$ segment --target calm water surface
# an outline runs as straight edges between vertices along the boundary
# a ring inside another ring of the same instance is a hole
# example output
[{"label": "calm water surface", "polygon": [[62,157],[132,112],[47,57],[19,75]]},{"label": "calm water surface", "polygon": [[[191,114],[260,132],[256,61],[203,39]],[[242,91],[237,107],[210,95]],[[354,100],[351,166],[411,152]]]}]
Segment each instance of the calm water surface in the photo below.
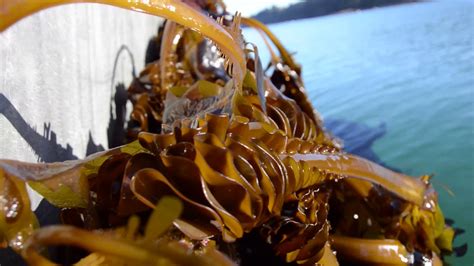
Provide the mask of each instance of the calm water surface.
[{"label": "calm water surface", "polygon": [[[474,265],[474,216],[473,212],[474,190],[474,1],[460,1],[425,2],[289,22],[271,25],[272,29],[290,51],[296,51],[296,59],[303,65],[303,76],[312,102],[327,121],[347,121],[369,128],[384,129],[373,143],[372,149],[381,161],[410,175],[435,174],[433,182],[440,195],[440,201],[446,217],[453,219],[456,226],[467,230],[455,240],[455,247],[467,242],[469,247],[467,254],[461,258],[449,258],[453,265]],[[345,134],[351,135],[351,145],[371,145],[374,139],[366,137],[369,131],[345,126]],[[245,33],[248,39],[263,48],[263,43],[256,32],[246,29]],[[453,191],[454,197],[447,191]],[[269,57],[263,53],[264,59]]]}]

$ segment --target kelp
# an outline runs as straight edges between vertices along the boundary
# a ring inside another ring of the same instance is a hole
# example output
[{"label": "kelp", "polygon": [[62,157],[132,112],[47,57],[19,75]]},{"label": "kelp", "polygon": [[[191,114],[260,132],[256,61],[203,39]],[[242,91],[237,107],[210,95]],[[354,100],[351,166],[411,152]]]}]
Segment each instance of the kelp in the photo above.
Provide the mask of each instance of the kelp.
[{"label": "kelp", "polygon": [[93,252],[75,264],[78,265],[173,265],[235,265],[214,248],[212,242],[207,243],[194,251],[188,246],[175,240],[167,240],[166,232],[174,219],[180,216],[182,205],[178,199],[164,196],[158,203],[147,222],[143,234],[139,232],[139,218],[131,215],[126,226],[105,231],[99,230],[89,231],[71,226],[57,225],[43,228],[36,231],[26,242],[22,250],[22,254],[28,263],[32,265],[56,265],[44,257],[38,252],[42,246],[64,244],[80,247]]},{"label": "kelp", "polygon": [[[128,125],[127,144],[80,160],[46,164],[33,164],[0,159],[0,240],[3,246],[11,246],[31,265],[48,265],[52,263],[45,254],[45,246],[60,245],[79,247],[87,251],[77,265],[163,265],[228,265],[241,259],[226,247],[239,246],[247,234],[257,234],[272,250],[274,255],[289,263],[335,265],[340,261],[344,263],[383,264],[413,264],[416,253],[437,264],[440,256],[452,250],[453,229],[446,225],[434,191],[427,176],[415,178],[392,171],[360,157],[344,152],[341,143],[324,129],[322,120],[307,98],[299,66],[276,37],[266,26],[255,20],[227,14],[221,1],[143,1],[102,0],[91,1],[161,16],[167,19],[159,39],[159,58],[147,65],[129,87],[128,95],[133,107]],[[77,2],[65,0],[35,2],[14,0],[0,3],[0,30],[4,30],[22,17],[51,6]],[[26,189],[27,184],[53,205],[60,208],[62,225],[40,228],[30,207]],[[241,35],[240,22],[256,28],[275,45],[279,53],[272,52],[272,74],[267,76],[262,66],[257,46],[246,42]]]},{"label": "kelp", "polygon": [[26,189],[25,184],[19,179],[0,168],[0,189],[1,193],[0,208],[0,242],[2,247],[10,246],[12,248],[17,251],[21,250],[22,244],[32,233],[38,226],[38,221],[31,211],[29,198]]}]

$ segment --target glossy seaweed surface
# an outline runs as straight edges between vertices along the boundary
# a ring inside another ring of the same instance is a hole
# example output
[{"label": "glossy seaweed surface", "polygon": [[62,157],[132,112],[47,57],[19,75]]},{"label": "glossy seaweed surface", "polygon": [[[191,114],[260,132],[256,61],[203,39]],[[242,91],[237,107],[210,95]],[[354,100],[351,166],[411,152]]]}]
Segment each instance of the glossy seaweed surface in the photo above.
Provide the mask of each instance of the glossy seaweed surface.
[{"label": "glossy seaweed surface", "polygon": [[[161,16],[167,19],[154,40],[155,56],[128,88],[128,99],[133,105],[123,145],[79,160],[56,163],[34,164],[0,159],[0,243],[19,253],[29,265],[49,265],[53,263],[45,251],[48,246],[64,246],[72,256],[64,260],[82,265],[216,265],[253,264],[259,262],[333,265],[344,264],[394,264],[403,265],[429,262],[441,266],[441,258],[452,250],[453,229],[446,224],[429,176],[411,177],[392,171],[365,159],[345,152],[340,142],[325,131],[322,120],[307,98],[300,67],[268,28],[256,20],[229,15],[221,1],[141,1],[101,0],[96,2]],[[43,1],[0,1],[4,8],[0,14],[0,30],[4,29],[25,16],[51,6],[77,2],[65,0]],[[40,227],[30,205],[26,189],[27,184],[60,210],[61,225]],[[245,41],[240,29],[241,23],[257,29],[265,40],[272,56],[269,66],[264,70],[257,46]]]}]

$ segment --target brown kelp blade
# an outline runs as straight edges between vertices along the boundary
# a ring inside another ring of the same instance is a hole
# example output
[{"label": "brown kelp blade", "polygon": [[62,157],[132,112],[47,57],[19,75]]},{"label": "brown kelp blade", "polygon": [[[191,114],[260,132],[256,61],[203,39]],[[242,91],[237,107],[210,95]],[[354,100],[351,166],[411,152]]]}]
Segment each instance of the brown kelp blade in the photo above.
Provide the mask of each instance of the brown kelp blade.
[{"label": "brown kelp blade", "polygon": [[0,160],[0,169],[9,175],[14,176],[22,182],[27,184],[44,197],[53,205],[63,208],[86,207],[88,203],[89,184],[87,180],[98,173],[99,169],[104,162],[112,156],[120,154],[127,154],[132,155],[142,152],[148,152],[145,148],[141,147],[137,140],[127,145],[106,151],[94,154],[82,160],[75,160],[53,163],[30,163],[11,160]]},{"label": "brown kelp blade", "polygon": [[84,208],[88,206],[89,202],[89,192],[88,179],[97,174],[101,165],[109,158],[115,154],[133,154],[146,151],[136,141],[128,145],[92,155],[83,160],[68,161],[59,163],[38,164],[21,162],[12,160],[0,160],[0,244],[7,244],[15,249],[21,249],[26,239],[30,236],[37,225],[36,217],[31,210],[29,197],[26,188],[27,184],[54,205],[61,208]]},{"label": "brown kelp blade", "polygon": [[[100,230],[94,231],[89,231],[69,226],[58,225],[46,227],[38,230],[28,239],[22,252],[23,256],[30,265],[55,265],[38,252],[42,246],[55,245],[64,245],[80,247],[93,253],[80,261],[78,265],[114,265],[118,264],[125,265],[233,265],[230,261],[223,256],[217,256],[220,254],[213,247],[209,247],[201,254],[193,253],[187,247],[172,240],[165,240],[157,241],[159,238],[179,215],[182,209],[181,203],[177,198],[169,197],[163,197],[159,202],[147,223],[144,235],[140,235],[133,221],[137,217],[132,217],[127,227],[104,231]],[[210,257],[205,255],[210,252],[214,256]]]},{"label": "brown kelp blade", "polygon": [[0,168],[0,247],[9,246],[18,251],[23,247],[23,242],[38,226],[37,220],[30,208],[30,203],[26,188],[26,184],[16,177]]},{"label": "brown kelp blade", "polygon": [[398,240],[386,239],[379,240],[377,239],[368,239],[354,238],[335,235],[331,237],[331,245],[337,252],[340,257],[350,261],[357,261],[361,263],[370,264],[406,265],[409,261],[409,254],[405,248]]},{"label": "brown kelp blade", "polygon": [[366,159],[354,155],[348,154],[335,155],[333,154],[295,154],[291,157],[297,161],[304,161],[309,164],[309,166],[335,174],[345,176],[363,179],[379,185],[403,199],[418,205],[423,203],[425,189],[425,184],[420,180],[392,171]]},{"label": "brown kelp blade", "polygon": [[[51,203],[59,207],[83,207],[87,206],[88,191],[89,189],[87,183],[83,166],[88,162],[80,160],[61,163],[39,164],[21,162],[10,160],[0,160],[0,170],[7,175],[14,176],[18,181],[24,185],[28,184],[44,197],[51,201]],[[7,196],[10,194],[6,193],[1,196]]]}]

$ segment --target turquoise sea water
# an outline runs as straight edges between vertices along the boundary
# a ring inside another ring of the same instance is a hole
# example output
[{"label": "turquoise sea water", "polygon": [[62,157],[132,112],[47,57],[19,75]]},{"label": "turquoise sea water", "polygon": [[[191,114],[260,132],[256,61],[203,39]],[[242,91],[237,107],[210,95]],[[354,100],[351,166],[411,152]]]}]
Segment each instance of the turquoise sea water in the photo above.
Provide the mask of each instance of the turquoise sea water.
[{"label": "turquoise sea water", "polygon": [[[350,137],[351,147],[371,145],[372,150],[383,163],[411,175],[435,174],[433,184],[439,192],[441,205],[447,217],[455,221],[455,226],[467,230],[455,240],[455,247],[468,242],[468,251],[464,257],[448,259],[454,265],[473,265],[474,259],[474,83],[474,1],[446,1],[402,5],[275,24],[269,26],[289,50],[296,52],[295,57],[303,67],[303,75],[308,92],[314,105],[327,121],[345,121],[359,126],[345,126],[340,124],[333,126],[335,131],[342,130]],[[244,32],[247,39],[257,44],[264,51],[263,42],[258,34],[247,28]],[[379,131],[376,138],[368,137],[371,128]],[[454,196],[449,195],[447,187],[453,192]],[[269,57],[263,53],[264,59]]]}]

